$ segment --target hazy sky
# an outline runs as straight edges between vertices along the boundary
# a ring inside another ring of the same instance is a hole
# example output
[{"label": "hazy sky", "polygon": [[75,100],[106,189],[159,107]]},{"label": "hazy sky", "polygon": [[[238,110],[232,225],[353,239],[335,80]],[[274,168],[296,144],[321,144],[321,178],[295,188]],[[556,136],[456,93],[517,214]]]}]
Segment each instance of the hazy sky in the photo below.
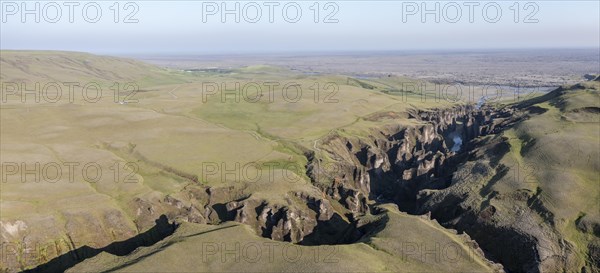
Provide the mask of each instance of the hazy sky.
[{"label": "hazy sky", "polygon": [[[2,12],[0,48],[5,49],[41,49],[85,51],[100,53],[182,53],[186,54],[306,51],[336,51],[438,49],[552,48],[573,47],[600,47],[600,1],[494,1],[443,2],[427,1],[320,1],[317,6],[314,1],[226,1],[203,2],[197,1],[146,1],[122,2],[117,6],[114,1],[77,2],[1,1]],[[222,18],[223,8],[234,10],[238,3],[239,24],[234,11]],[[430,14],[423,14],[424,9],[433,10]],[[36,12],[36,2],[40,6]]]}]

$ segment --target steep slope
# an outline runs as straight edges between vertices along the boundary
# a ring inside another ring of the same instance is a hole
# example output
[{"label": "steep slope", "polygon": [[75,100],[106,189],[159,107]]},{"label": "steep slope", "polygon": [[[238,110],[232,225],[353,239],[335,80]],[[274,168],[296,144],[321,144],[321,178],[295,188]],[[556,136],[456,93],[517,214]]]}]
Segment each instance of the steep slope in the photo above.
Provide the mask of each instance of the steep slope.
[{"label": "steep slope", "polygon": [[[334,135],[325,142],[324,153],[313,154],[308,171],[317,185],[355,214],[367,213],[369,202],[395,202],[402,210],[416,214],[429,214],[445,226],[465,232],[478,242],[490,259],[500,263],[510,271],[542,272],[577,271],[593,272],[598,269],[599,188],[598,173],[599,141],[598,84],[589,84],[560,88],[541,97],[496,109],[487,106],[480,109],[464,107],[434,111],[418,111],[411,115],[425,124],[413,127],[391,126],[375,130],[367,137],[359,138],[344,134]],[[457,134],[460,138],[460,149],[454,149]]]},{"label": "steep slope", "polygon": [[[595,109],[599,107],[598,85],[577,85],[558,89],[542,97],[521,103],[516,106],[529,112],[528,118],[496,137],[480,140],[487,144],[471,153],[470,160],[458,168],[457,174],[475,182],[470,185],[460,180],[452,180],[457,184],[444,190],[423,192],[421,212],[432,211],[432,215],[445,224],[465,231],[475,238],[494,259],[515,270],[551,272],[558,271],[578,271],[593,272],[598,270],[598,255],[600,223],[599,207],[600,193],[600,182],[598,177],[600,144],[598,140],[600,129],[600,117]],[[480,192],[464,198],[465,193]],[[459,209],[448,210],[448,205]],[[483,175],[472,175],[482,171]],[[521,249],[531,249],[529,253]]]}]

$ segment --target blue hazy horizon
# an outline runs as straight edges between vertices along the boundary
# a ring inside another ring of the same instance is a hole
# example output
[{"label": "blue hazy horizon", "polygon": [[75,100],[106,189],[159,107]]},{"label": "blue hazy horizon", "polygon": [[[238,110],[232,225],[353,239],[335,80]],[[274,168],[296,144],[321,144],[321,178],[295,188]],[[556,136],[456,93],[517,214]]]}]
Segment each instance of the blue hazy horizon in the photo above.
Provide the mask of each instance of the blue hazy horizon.
[{"label": "blue hazy horizon", "polygon": [[494,1],[445,2],[423,1],[332,1],[328,2],[302,1],[288,2],[210,1],[145,1],[121,2],[117,5],[112,1],[81,2],[1,1],[2,11],[0,49],[61,50],[111,54],[231,54],[256,53],[403,51],[437,51],[556,48],[600,48],[600,3],[596,1]]}]

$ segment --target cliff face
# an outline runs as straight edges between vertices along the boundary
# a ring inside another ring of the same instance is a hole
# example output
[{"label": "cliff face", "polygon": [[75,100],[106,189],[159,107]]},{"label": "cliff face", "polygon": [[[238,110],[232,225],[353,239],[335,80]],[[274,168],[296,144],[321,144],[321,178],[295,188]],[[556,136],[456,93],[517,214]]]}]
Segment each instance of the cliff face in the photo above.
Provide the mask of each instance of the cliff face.
[{"label": "cliff face", "polygon": [[403,211],[415,212],[417,192],[424,189],[441,189],[449,186],[451,175],[458,163],[465,160],[466,151],[474,149],[468,141],[478,137],[497,133],[503,128],[520,119],[521,115],[513,109],[506,109],[498,111],[490,109],[476,109],[470,106],[462,106],[451,109],[410,113],[410,117],[423,124],[411,127],[391,126],[372,132],[368,139],[354,139],[336,136],[330,138],[324,142],[323,149],[333,161],[327,163],[313,154],[309,155],[308,174],[326,192],[355,213],[365,213],[367,199],[378,201],[395,201]]},{"label": "cliff face", "polygon": [[506,108],[502,109],[483,108],[479,109],[469,106],[460,106],[452,109],[414,112],[409,115],[423,124],[410,127],[389,127],[375,131],[366,139],[333,136],[324,142],[323,149],[332,161],[326,164],[322,155],[311,154],[308,169],[309,176],[332,198],[337,200],[356,216],[368,212],[368,203],[396,203],[401,210],[414,214],[429,214],[443,225],[469,234],[486,252],[487,256],[512,271],[543,272],[576,270],[573,258],[573,246],[558,235],[551,220],[545,219],[548,213],[536,193],[524,190],[516,190],[507,196],[491,190],[492,185],[513,170],[498,161],[511,149],[507,139],[496,134],[515,123],[527,118],[531,109]]}]

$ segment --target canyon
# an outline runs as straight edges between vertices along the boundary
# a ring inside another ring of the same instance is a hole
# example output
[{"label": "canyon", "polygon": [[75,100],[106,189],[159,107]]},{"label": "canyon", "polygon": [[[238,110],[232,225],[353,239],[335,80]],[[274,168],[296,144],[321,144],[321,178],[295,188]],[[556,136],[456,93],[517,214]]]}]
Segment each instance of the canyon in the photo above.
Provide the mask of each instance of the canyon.
[{"label": "canyon", "polygon": [[[193,271],[262,270],[259,263],[207,259],[203,245],[257,243],[312,252],[327,246],[337,251],[338,263],[314,263],[314,259],[300,260],[307,271],[427,271],[452,269],[459,272],[597,272],[600,259],[600,217],[598,210],[597,171],[600,167],[597,133],[599,128],[598,84],[595,80],[566,86],[519,101],[426,102],[414,93],[402,98],[386,91],[400,89],[396,78],[350,80],[343,76],[299,75],[281,68],[263,67],[227,71],[182,73],[127,61],[125,65],[136,67],[143,78],[165,78],[177,83],[157,86],[147,83],[138,94],[141,103],[115,104],[110,98],[97,104],[76,103],[54,107],[23,105],[20,99],[2,107],[3,162],[19,162],[25,153],[28,161],[93,161],[111,171],[115,159],[135,165],[135,169],[92,183],[78,176],[72,181],[45,183],[24,182],[14,175],[2,183],[2,255],[1,272],[168,271],[174,268]],[[292,78],[310,87],[315,81],[337,83],[341,89],[338,103],[316,105],[311,95],[294,104],[279,101],[239,102],[204,101],[197,91],[206,80],[221,81],[223,76],[250,81],[266,81],[275,75],[288,82]],[[87,74],[88,60],[100,67],[90,73],[104,77],[110,83],[117,74],[102,72],[124,66],[122,59],[70,54],[31,57],[16,51],[17,60],[31,60],[30,72],[17,68],[6,73],[17,80],[23,71],[44,78],[62,78],[45,66],[65,67],[63,63],[82,63],[81,74]],[[246,181],[244,177],[207,179],[202,163],[243,163],[288,163],[300,166],[296,172],[278,174],[268,180]],[[268,262],[274,272],[294,269],[298,265],[283,257]],[[465,259],[448,259],[447,248],[438,249],[438,245],[449,246]],[[129,176],[135,178],[133,183],[120,182]],[[434,248],[434,259],[426,253]],[[32,64],[45,63],[38,69]]]},{"label": "canyon", "polygon": [[[251,226],[258,235],[273,240],[290,242],[302,245],[345,245],[363,241],[385,228],[386,204],[395,204],[391,209],[432,219],[446,228],[465,234],[473,242],[474,246],[496,271],[523,272],[548,272],[573,269],[577,262],[575,246],[563,239],[552,223],[552,214],[540,199],[540,193],[522,189],[505,195],[491,189],[493,184],[511,175],[511,167],[503,164],[500,159],[510,151],[509,140],[500,134],[515,124],[541,113],[540,109],[527,101],[514,106],[498,108],[487,106],[462,105],[447,109],[417,110],[408,112],[408,117],[421,125],[409,126],[400,125],[374,129],[365,139],[332,134],[321,143],[319,152],[307,151],[307,174],[319,190],[314,192],[299,191],[290,193],[286,198],[287,204],[276,204],[244,192],[239,188],[192,187],[185,189],[190,198],[182,201],[166,195],[160,205],[138,202],[138,210],[143,212],[139,219],[150,222],[156,213],[162,213],[172,221],[219,225],[230,220]],[[594,264],[586,264],[581,272],[592,272],[597,269]],[[381,119],[393,117],[393,113],[383,113],[371,118]],[[557,89],[547,96],[555,98],[565,90]],[[461,149],[455,150],[457,135],[461,141]],[[336,209],[333,202],[339,203],[343,209]],[[592,228],[596,233],[599,226],[596,222]],[[163,233],[162,240],[173,233]],[[516,215],[504,208],[519,211]]]}]

